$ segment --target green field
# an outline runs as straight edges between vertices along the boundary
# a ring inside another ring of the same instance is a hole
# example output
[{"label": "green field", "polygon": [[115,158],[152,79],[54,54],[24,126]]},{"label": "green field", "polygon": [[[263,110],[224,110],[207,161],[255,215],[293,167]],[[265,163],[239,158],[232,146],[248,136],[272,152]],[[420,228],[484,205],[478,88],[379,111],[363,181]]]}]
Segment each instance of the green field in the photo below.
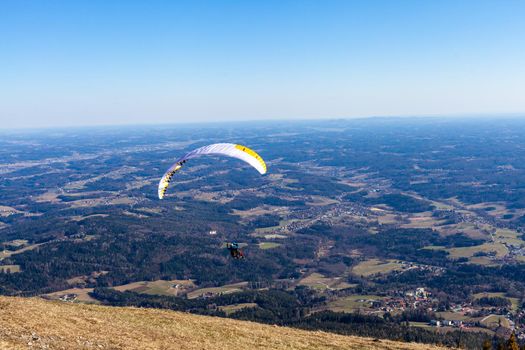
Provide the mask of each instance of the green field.
[{"label": "green field", "polygon": [[337,312],[345,312],[350,313],[360,309],[365,309],[370,308],[372,302],[376,300],[380,300],[384,298],[376,295],[352,295],[350,296],[344,297],[328,303],[328,309]]},{"label": "green field", "polygon": [[504,316],[500,315],[490,315],[480,320],[480,323],[486,327],[492,329],[496,329],[497,327],[498,329],[500,322],[503,327],[510,328],[510,326],[509,322]]},{"label": "green field", "polygon": [[274,234],[269,234],[264,236],[265,239],[283,239],[288,237],[284,235]]},{"label": "green field", "polygon": [[485,297],[499,297],[507,299],[511,302],[511,307],[513,311],[517,311],[519,309],[520,305],[520,300],[517,298],[512,297],[508,297],[503,293],[477,293],[472,296],[475,300],[478,299]]},{"label": "green field", "polygon": [[275,248],[281,246],[281,244],[280,243],[270,242],[263,242],[259,243],[259,248],[262,249],[270,249]]},{"label": "green field", "polygon": [[432,330],[434,329],[434,327],[430,325],[426,322],[409,322],[409,325],[412,327],[417,327]]}]

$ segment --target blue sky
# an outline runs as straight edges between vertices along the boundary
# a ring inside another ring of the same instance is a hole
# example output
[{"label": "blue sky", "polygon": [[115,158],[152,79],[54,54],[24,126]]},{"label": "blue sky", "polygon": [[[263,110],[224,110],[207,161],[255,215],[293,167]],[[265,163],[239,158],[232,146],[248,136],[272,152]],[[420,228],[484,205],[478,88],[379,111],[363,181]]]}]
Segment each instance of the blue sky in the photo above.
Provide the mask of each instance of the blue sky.
[{"label": "blue sky", "polygon": [[2,0],[0,6],[0,127],[52,126],[278,119],[334,118],[395,115],[519,114],[525,111],[525,1],[442,0],[284,1],[104,1]]}]

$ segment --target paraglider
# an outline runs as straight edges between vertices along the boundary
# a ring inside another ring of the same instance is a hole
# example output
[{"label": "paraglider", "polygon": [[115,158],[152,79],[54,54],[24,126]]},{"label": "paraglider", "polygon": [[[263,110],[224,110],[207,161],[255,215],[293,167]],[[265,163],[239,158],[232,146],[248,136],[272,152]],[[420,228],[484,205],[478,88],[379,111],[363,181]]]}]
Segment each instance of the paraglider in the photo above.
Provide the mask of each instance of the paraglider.
[{"label": "paraglider", "polygon": [[187,160],[205,155],[223,155],[239,159],[247,163],[256,169],[261,174],[265,174],[267,170],[265,162],[256,152],[245,146],[237,144],[225,143],[217,143],[195,149],[177,160],[166,172],[160,180],[158,188],[158,195],[159,199],[163,198],[174,174],[181,169]]},{"label": "paraglider", "polygon": [[244,259],[244,254],[239,248],[239,244],[235,242],[231,242],[233,243],[228,243],[227,242],[226,247],[229,251],[232,258],[237,259]]}]

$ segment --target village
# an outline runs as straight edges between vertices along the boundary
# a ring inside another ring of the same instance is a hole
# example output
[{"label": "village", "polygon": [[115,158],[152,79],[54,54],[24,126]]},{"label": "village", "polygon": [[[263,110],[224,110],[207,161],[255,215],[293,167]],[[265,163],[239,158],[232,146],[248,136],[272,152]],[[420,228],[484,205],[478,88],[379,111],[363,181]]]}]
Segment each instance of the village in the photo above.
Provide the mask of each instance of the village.
[{"label": "village", "polygon": [[[514,331],[517,337],[525,340],[525,325],[517,326],[515,320],[523,320],[525,316],[525,310],[514,312],[507,306],[488,306],[473,302],[466,302],[459,304],[451,303],[446,309],[431,292],[422,286],[412,290],[402,291],[380,298],[363,296],[355,302],[362,304],[356,311],[362,313],[387,317],[398,315],[409,312],[416,313],[423,315],[419,321],[410,322],[410,326],[447,330],[460,329],[464,331],[483,331],[504,337],[508,337]],[[434,316],[429,318],[430,314]]]}]

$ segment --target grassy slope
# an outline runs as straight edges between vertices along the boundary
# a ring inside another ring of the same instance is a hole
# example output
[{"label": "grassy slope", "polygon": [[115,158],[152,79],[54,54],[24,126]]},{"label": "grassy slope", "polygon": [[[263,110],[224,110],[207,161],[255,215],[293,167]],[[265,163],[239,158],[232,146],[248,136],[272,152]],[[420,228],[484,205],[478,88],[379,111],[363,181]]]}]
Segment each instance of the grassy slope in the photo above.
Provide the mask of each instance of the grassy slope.
[{"label": "grassy slope", "polygon": [[425,345],[401,343],[383,340],[376,341],[366,338],[343,336],[320,332],[313,332],[220,318],[192,315],[185,313],[151,309],[126,308],[47,301],[36,298],[22,298],[0,297],[0,349],[24,349],[28,348],[45,349],[205,349],[358,349],[366,350],[375,349],[439,349]]}]

